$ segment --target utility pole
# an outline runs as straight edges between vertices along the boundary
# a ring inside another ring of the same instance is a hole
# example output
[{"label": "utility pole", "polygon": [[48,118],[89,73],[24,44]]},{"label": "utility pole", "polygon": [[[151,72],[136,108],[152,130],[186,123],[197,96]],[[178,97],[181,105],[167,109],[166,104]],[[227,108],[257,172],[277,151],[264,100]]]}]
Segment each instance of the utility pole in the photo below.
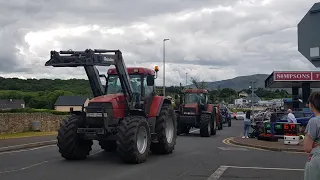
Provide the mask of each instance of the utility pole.
[{"label": "utility pole", "polygon": [[253,106],[254,101],[253,103],[254,99],[254,90],[255,92],[254,83],[255,85],[256,81],[250,81],[251,85],[251,105],[252,117],[254,117],[254,110],[253,112],[254,108],[254,104]]},{"label": "utility pole", "polygon": [[163,96],[165,96],[165,41],[168,41],[170,39],[163,39]]}]

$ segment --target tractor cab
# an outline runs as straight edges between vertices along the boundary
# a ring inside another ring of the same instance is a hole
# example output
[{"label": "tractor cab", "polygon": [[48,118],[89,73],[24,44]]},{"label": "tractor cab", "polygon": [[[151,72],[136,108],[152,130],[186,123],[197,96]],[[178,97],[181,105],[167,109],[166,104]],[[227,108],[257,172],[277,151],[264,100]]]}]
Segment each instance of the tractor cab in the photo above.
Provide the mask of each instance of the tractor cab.
[{"label": "tractor cab", "polygon": [[[153,96],[155,91],[154,84],[154,79],[157,78],[155,72],[159,71],[157,65],[154,70],[146,68],[138,67],[133,67],[127,68],[128,74],[130,79],[130,83],[132,87],[133,91],[133,93],[137,108],[141,104],[144,99]],[[115,68],[110,68],[107,73],[109,77],[106,77],[105,93],[106,95],[110,94],[112,95],[116,94],[119,94],[119,96],[123,96],[123,89],[121,84],[120,79]]]}]

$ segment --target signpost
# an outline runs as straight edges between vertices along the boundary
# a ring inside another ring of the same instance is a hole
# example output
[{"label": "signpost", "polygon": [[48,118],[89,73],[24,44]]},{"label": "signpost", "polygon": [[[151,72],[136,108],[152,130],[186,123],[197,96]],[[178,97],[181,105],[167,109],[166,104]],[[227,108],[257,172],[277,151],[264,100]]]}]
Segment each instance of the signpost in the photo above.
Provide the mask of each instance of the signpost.
[{"label": "signpost", "polygon": [[298,26],[298,49],[300,53],[304,56],[316,67],[320,67],[320,2],[316,3],[312,6],[312,7],[299,23]]}]

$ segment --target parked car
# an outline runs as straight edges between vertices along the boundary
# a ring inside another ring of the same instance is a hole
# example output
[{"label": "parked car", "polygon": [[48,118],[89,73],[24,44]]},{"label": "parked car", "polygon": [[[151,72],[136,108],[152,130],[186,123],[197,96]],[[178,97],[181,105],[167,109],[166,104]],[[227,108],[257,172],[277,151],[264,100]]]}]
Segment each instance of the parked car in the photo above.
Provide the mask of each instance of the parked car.
[{"label": "parked car", "polygon": [[[291,112],[294,114],[296,119],[297,119],[297,123],[300,123],[301,126],[305,126],[307,125],[309,120],[313,117],[315,117],[314,113],[310,112],[297,111],[295,112]],[[284,115],[280,116],[279,120],[276,121],[278,122],[288,122],[287,119],[287,114],[282,114]]]},{"label": "parked car", "polygon": [[237,112],[236,115],[236,120],[244,120],[245,113],[243,112]]}]

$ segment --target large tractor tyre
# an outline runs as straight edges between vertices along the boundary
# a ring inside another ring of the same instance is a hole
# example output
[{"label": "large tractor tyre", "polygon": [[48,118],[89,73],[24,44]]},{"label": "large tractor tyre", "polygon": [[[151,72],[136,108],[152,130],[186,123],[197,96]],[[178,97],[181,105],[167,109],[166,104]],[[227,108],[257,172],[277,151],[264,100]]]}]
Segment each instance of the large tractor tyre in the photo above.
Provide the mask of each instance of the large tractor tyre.
[{"label": "large tractor tyre", "polygon": [[92,144],[93,144],[92,140],[87,140],[80,138],[80,137],[77,133],[77,128],[82,127],[83,127],[84,121],[82,116],[80,115],[76,115],[74,114],[63,120],[58,131],[57,140],[58,140],[57,145],[61,154],[62,157],[68,160],[82,160],[86,158],[89,154],[92,149]]},{"label": "large tractor tyre", "polygon": [[116,150],[117,146],[116,141],[112,140],[113,141],[107,140],[109,141],[104,140],[100,140],[99,143],[100,147],[106,151],[107,152],[114,152]]},{"label": "large tractor tyre", "polygon": [[200,136],[203,137],[210,137],[212,129],[211,116],[210,114],[201,114],[200,119]]},{"label": "large tractor tyre", "polygon": [[157,135],[157,139],[159,141],[151,144],[151,149],[152,153],[159,154],[168,154],[172,153],[175,147],[177,135],[177,122],[176,115],[170,104],[163,104],[162,109],[161,107],[160,113],[156,120],[155,132]]},{"label": "large tractor tyre", "polygon": [[216,123],[216,119],[214,117],[210,118],[213,120],[211,120],[212,122],[211,131],[211,135],[216,135],[217,130],[216,129],[216,125],[217,127]]},{"label": "large tractor tyre", "polygon": [[117,145],[117,151],[120,157],[124,162],[138,164],[144,162],[147,158],[149,153],[151,141],[151,137],[149,125],[144,117],[138,116],[129,116],[125,118],[119,123],[116,143]]},{"label": "large tractor tyre", "polygon": [[228,121],[228,127],[231,127],[232,123],[232,120],[230,118]]}]

